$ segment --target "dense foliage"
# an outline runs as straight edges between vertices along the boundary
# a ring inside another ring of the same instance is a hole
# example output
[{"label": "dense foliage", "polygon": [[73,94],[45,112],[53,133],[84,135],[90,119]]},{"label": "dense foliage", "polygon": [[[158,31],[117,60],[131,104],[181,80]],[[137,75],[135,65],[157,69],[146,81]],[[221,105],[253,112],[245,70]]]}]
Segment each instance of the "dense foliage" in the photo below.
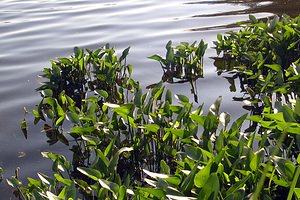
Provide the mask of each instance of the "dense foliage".
[{"label": "dense foliage", "polygon": [[[125,61],[130,48],[125,49],[118,58],[115,51],[107,45],[95,51],[74,48],[74,54],[69,58],[60,58],[52,62],[51,68],[44,69],[42,77],[46,80],[39,89],[42,98],[36,110],[31,111],[35,118],[34,123],[43,122],[44,130],[51,146],[60,141],[72,150],[72,158],[49,152],[42,152],[43,156],[52,160],[53,177],[38,172],[39,180],[28,178],[28,186],[23,186],[17,175],[6,181],[16,189],[15,194],[21,199],[202,199],[300,199],[300,175],[299,136],[300,131],[299,64],[299,36],[300,18],[276,17],[266,22],[259,21],[250,15],[250,23],[238,32],[232,32],[219,36],[215,43],[218,55],[222,53],[222,57],[215,58],[217,67],[220,73],[225,71],[233,76],[227,78],[231,84],[231,90],[235,90],[234,79],[239,78],[242,90],[245,94],[241,99],[248,104],[245,108],[251,108],[252,112],[250,117],[246,114],[232,122],[229,113],[220,111],[222,98],[218,97],[208,111],[203,111],[202,106],[191,102],[188,97],[179,94],[173,95],[178,99],[174,102],[172,92],[166,88],[165,82],[174,82],[173,78],[191,82],[192,92],[196,93],[193,81],[203,76],[203,56],[207,46],[204,42],[190,44],[184,43],[174,48],[171,42],[168,43],[166,57],[155,55],[149,58],[159,61],[163,69],[168,73],[161,82],[154,84],[145,91],[131,78],[132,66]],[[27,122],[23,119],[22,130],[27,135]],[[250,127],[244,130],[245,120],[250,120]]]}]

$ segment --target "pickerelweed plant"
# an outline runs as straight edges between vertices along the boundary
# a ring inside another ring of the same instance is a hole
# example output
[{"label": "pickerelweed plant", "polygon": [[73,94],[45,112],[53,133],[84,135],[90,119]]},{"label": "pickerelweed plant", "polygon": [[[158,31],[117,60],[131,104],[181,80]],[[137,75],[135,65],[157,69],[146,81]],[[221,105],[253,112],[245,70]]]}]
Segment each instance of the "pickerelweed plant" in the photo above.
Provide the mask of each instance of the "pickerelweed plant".
[{"label": "pickerelweed plant", "polygon": [[[292,18],[285,16],[281,17],[275,16],[266,22],[257,20],[254,16],[250,16],[250,23],[246,25],[238,32],[229,32],[223,36],[218,34],[218,41],[214,42],[217,54],[222,56],[215,58],[215,64],[219,74],[225,73],[229,74],[225,77],[229,82],[231,91],[236,91],[235,79],[239,79],[242,93],[244,93],[243,97],[234,98],[240,100],[246,103],[245,108],[252,111],[253,116],[250,118],[253,122],[248,131],[256,129],[259,136],[271,131],[274,135],[268,139],[272,143],[271,147],[277,144],[282,134],[286,132],[285,138],[282,142],[282,151],[286,151],[284,155],[295,163],[298,156],[300,148],[299,125],[299,107],[298,103],[299,99],[300,68],[299,63],[300,53],[299,49],[300,45],[300,17]],[[261,126],[256,126],[258,121]]]},{"label": "pickerelweed plant", "polygon": [[196,82],[197,78],[203,78],[203,60],[204,54],[207,48],[207,43],[206,45],[202,39],[198,45],[196,41],[190,45],[189,43],[183,42],[179,45],[175,47],[172,46],[172,41],[169,41],[166,46],[166,50],[167,50],[165,58],[157,54],[149,57],[148,58],[155,60],[159,62],[163,70],[163,74],[162,79],[163,82],[167,82],[172,84],[175,83],[180,83],[189,82],[192,88],[190,93],[194,94],[194,98],[195,102],[199,102],[198,101]]},{"label": "pickerelweed plant", "polygon": [[215,65],[219,74],[226,72],[229,76],[225,76],[231,85],[229,90],[236,91],[235,80],[239,78],[241,90],[244,94],[242,98],[236,98],[236,100],[248,101],[252,103],[252,107],[248,108],[254,110],[258,115],[262,112],[265,105],[269,106],[269,102],[273,100],[288,103],[295,100],[299,94],[299,73],[300,69],[299,64],[300,53],[299,49],[300,45],[300,17],[292,18],[285,16],[281,17],[275,16],[266,22],[258,21],[255,17],[250,15],[250,23],[243,26],[241,30],[236,32],[231,31],[224,35],[218,34],[218,40],[214,42],[217,53],[220,57],[215,57]]},{"label": "pickerelweed plant", "polygon": [[[297,94],[285,101],[275,98],[275,103],[269,91],[251,89],[256,83],[247,84],[246,91],[256,91],[255,95],[248,99],[255,106],[260,101],[264,103],[263,111],[250,116],[246,114],[232,122],[229,113],[220,111],[222,98],[218,97],[207,111],[203,111],[202,106],[190,101],[187,96],[176,94],[174,99],[172,93],[165,84],[169,78],[153,85],[146,91],[141,88],[137,82],[131,78],[132,67],[127,62],[128,48],[118,57],[113,49],[107,45],[95,51],[75,48],[74,53],[70,58],[60,58],[52,62],[52,67],[44,69],[43,77],[45,81],[39,89],[42,98],[36,109],[32,111],[35,118],[34,123],[42,122],[49,144],[54,145],[58,142],[65,144],[72,152],[72,158],[68,158],[63,155],[49,152],[42,152],[43,156],[52,160],[53,176],[38,173],[39,179],[28,178],[27,187],[20,182],[18,170],[15,176],[6,181],[16,189],[15,193],[19,199],[172,199],[295,199],[300,198],[300,158],[299,153],[300,113],[300,100]],[[206,47],[203,41],[198,45],[185,43],[173,48],[171,41],[167,45],[167,54],[165,59],[157,55],[149,57],[158,60],[165,71],[171,70],[175,75],[169,77],[191,81],[203,76],[203,57]],[[239,67],[245,64],[229,53],[233,75],[247,81],[248,74]],[[285,73],[290,72],[283,81],[282,87],[297,79],[297,62],[292,62],[288,68],[279,68]],[[252,70],[253,77],[257,72],[262,76],[267,73],[266,77],[279,75],[273,62],[261,65],[267,69],[260,72]],[[235,45],[228,45],[231,39],[219,35],[217,44],[220,52],[227,48],[225,55]],[[243,131],[243,123],[247,119],[256,125]],[[251,22],[247,34],[247,39],[256,33],[250,28],[256,26]],[[27,136],[27,122],[22,120],[22,130]],[[290,96],[282,90],[277,90],[276,95]],[[281,21],[296,20],[286,17],[277,21],[279,25]],[[254,22],[267,27],[270,22]],[[294,27],[294,23],[286,23],[286,30],[290,26]],[[240,35],[232,31],[232,35]],[[267,34],[263,37],[273,37]]]}]

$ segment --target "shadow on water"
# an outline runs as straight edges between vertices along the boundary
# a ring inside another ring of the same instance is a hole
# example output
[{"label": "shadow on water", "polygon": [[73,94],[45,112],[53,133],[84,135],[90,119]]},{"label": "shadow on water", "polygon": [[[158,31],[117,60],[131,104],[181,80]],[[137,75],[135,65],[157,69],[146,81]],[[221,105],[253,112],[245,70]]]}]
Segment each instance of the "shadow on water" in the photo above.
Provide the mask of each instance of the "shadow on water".
[{"label": "shadow on water", "polygon": [[[286,0],[261,1],[259,0],[224,0],[222,1],[200,1],[185,3],[188,4],[212,4],[216,5],[225,4],[231,4],[245,7],[247,8],[242,9],[225,12],[221,12],[209,14],[203,14],[190,16],[193,18],[199,18],[220,17],[236,15],[252,14],[259,13],[271,13],[277,15],[281,15],[286,14],[292,17],[297,17],[300,13],[300,1]],[[219,29],[230,28],[234,28],[239,26],[235,23],[228,24],[219,26],[205,27],[189,29],[189,31],[199,31]]]}]

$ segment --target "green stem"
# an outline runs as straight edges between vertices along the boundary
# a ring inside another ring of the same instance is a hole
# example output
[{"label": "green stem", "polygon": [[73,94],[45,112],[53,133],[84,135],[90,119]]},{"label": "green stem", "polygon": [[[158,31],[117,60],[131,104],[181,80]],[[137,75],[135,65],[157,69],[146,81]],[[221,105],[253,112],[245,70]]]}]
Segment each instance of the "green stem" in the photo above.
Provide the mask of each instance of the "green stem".
[{"label": "green stem", "polygon": [[[267,163],[266,167],[265,167],[261,177],[257,185],[257,187],[251,199],[254,200],[258,199],[259,196],[264,184],[265,178],[266,180],[266,175],[270,166],[271,166],[271,161],[270,159]],[[270,157],[271,157],[277,154],[279,150],[279,148],[282,144],[287,134],[285,131],[281,134],[281,135],[276,146]]]},{"label": "green stem", "polygon": [[296,172],[295,172],[293,180],[291,184],[287,200],[291,200],[293,196],[294,190],[296,186],[300,173],[300,167],[298,164],[297,168]]}]

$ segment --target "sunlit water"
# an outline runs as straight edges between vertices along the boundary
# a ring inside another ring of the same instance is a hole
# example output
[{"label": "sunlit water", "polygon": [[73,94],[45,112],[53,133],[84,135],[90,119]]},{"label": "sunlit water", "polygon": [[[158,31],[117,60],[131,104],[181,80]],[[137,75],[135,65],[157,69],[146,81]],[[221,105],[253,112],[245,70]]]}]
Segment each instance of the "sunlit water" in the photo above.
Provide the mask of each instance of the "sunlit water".
[{"label": "sunlit water", "polygon": [[[275,14],[287,13],[294,16],[298,15],[300,10],[299,1],[255,1],[231,0],[207,1],[171,0],[167,1],[149,0],[57,0],[2,0],[0,8],[0,128],[0,166],[5,169],[5,178],[14,175],[14,169],[19,166],[22,178],[29,176],[36,177],[35,172],[47,170],[51,163],[41,157],[40,151],[61,151],[63,147],[55,145],[55,148],[47,146],[45,134],[40,133],[40,128],[29,125],[29,135],[26,141],[20,130],[20,122],[24,116],[24,105],[30,110],[34,108],[39,99],[39,94],[33,90],[39,86],[37,76],[44,67],[49,67],[49,59],[71,55],[74,46],[96,49],[109,42],[119,52],[129,46],[131,47],[130,54],[128,60],[134,67],[134,78],[140,81],[142,87],[161,80],[162,70],[159,64],[146,58],[154,53],[165,55],[165,44],[171,39],[176,44],[182,41],[192,42],[203,39],[210,45],[205,57],[205,78],[197,81],[199,103],[205,103],[206,108],[221,94],[224,100],[222,109],[230,112],[234,116],[241,115],[240,106],[230,100],[234,94],[228,92],[230,87],[225,80],[217,76],[210,57],[216,55],[211,41],[216,40],[216,34],[235,29],[234,22],[248,20],[248,13],[252,13],[260,19]],[[188,84],[168,85],[174,92],[184,94],[192,98]],[[4,180],[0,185],[0,199],[9,199],[11,189],[7,187]]]}]

